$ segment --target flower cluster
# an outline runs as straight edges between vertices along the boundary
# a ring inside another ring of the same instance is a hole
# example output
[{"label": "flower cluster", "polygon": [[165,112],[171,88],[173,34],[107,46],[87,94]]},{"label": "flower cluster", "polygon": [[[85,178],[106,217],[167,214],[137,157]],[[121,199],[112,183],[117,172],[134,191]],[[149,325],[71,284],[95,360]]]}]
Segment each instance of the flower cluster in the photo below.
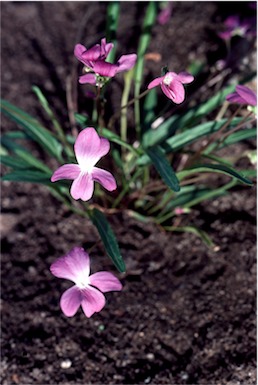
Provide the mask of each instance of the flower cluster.
[{"label": "flower cluster", "polygon": [[80,76],[79,81],[82,84],[89,83],[101,87],[111,78],[115,76],[118,72],[127,71],[134,67],[137,59],[137,54],[130,54],[121,56],[117,63],[113,64],[106,61],[108,55],[113,48],[114,45],[111,43],[106,43],[106,39],[102,38],[100,46],[99,43],[88,49],[81,44],[76,44],[74,51],[75,57],[85,65],[83,69],[85,73],[84,75]]},{"label": "flower cluster", "polygon": [[[50,269],[53,275],[73,281],[75,285],[64,292],[60,301],[61,309],[66,316],[72,317],[81,306],[86,317],[90,317],[95,313],[100,311],[105,306],[105,298],[103,293],[110,291],[120,291],[122,286],[119,280],[112,274],[108,272],[100,272],[90,275],[90,266],[89,255],[81,247],[75,247],[65,256],[60,258],[52,264]],[[77,162],[62,165],[52,174],[51,181],[56,182],[63,179],[72,180],[70,191],[72,197],[76,200],[89,201],[93,195],[95,182],[101,184],[107,191],[113,191],[118,187],[113,175],[108,171],[95,166],[103,156],[107,155],[110,149],[110,142],[105,138],[100,136],[94,127],[87,127],[80,132],[75,141],[74,151]],[[111,78],[120,72],[130,70],[135,65],[137,58],[136,54],[122,55],[116,64],[108,63],[107,58],[113,47],[113,43],[107,43],[105,38],[89,49],[80,44],[75,45],[74,55],[84,64],[84,75],[80,76],[79,83],[83,84],[88,83],[100,88]],[[184,85],[192,83],[195,79],[189,72],[181,72],[177,73],[168,71],[162,76],[154,79],[147,85],[149,90],[159,85],[164,94],[176,104],[181,104],[185,99],[185,92]],[[256,94],[246,86],[237,85],[234,93],[230,94],[225,98],[230,102],[252,106],[256,106]],[[176,211],[176,215],[184,214],[184,210],[180,208]]]}]

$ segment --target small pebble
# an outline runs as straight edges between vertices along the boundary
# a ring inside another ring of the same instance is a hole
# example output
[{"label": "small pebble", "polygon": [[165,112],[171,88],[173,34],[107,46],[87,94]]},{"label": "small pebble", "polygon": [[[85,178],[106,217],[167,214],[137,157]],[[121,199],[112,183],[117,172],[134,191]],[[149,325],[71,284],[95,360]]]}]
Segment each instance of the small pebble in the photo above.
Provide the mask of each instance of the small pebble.
[{"label": "small pebble", "polygon": [[64,369],[68,369],[70,368],[72,364],[71,360],[67,359],[63,361],[62,361],[60,365],[61,368]]}]

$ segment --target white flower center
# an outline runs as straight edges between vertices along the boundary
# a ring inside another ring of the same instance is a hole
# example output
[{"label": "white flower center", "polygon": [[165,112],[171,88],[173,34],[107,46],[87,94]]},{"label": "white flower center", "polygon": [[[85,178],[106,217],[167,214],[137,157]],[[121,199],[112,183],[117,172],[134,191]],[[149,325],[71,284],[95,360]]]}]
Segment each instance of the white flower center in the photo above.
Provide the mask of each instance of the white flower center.
[{"label": "white flower center", "polygon": [[84,289],[89,286],[89,277],[86,277],[82,275],[77,278],[75,283],[78,288],[80,289]]},{"label": "white flower center", "polygon": [[168,73],[167,75],[166,73],[164,80],[163,78],[163,83],[168,86],[170,85],[173,79],[173,76],[172,75]]},{"label": "white flower center", "polygon": [[91,174],[94,166],[92,163],[86,162],[82,162],[84,163],[80,163],[80,166],[81,172],[89,174]]}]

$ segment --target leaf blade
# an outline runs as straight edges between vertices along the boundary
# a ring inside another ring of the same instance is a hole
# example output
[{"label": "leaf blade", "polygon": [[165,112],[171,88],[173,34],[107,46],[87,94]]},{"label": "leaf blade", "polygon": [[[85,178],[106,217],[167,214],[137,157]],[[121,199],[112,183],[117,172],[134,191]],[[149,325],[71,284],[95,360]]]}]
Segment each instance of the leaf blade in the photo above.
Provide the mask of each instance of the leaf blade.
[{"label": "leaf blade", "polygon": [[176,192],[180,191],[179,181],[178,180],[176,174],[166,158],[163,152],[159,146],[154,147],[146,149],[146,152],[150,158],[154,166],[159,174],[163,180],[167,185],[169,187],[174,191]]},{"label": "leaf blade", "polygon": [[121,272],[125,272],[126,269],[125,264],[121,255],[117,241],[115,235],[106,218],[104,214],[98,209],[95,208],[89,211],[89,216],[93,224],[94,224],[98,231],[103,243],[107,253],[113,262],[117,269]]}]

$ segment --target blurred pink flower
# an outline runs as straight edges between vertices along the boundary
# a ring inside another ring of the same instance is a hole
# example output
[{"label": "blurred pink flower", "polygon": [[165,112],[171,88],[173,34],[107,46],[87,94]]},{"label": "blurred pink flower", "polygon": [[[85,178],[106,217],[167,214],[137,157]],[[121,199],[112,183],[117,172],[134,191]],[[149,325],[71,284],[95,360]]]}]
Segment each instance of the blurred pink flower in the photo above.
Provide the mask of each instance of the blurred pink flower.
[{"label": "blurred pink flower", "polygon": [[257,97],[256,93],[249,88],[245,86],[241,85],[237,85],[236,87],[236,91],[235,92],[228,95],[227,94],[226,100],[229,102],[239,104],[247,105],[256,106],[257,102]]},{"label": "blurred pink flower", "polygon": [[84,201],[88,201],[92,197],[94,189],[94,181],[100,183],[103,187],[109,191],[112,191],[116,189],[116,181],[111,173],[101,168],[95,167],[95,165],[100,159],[102,157],[108,153],[110,148],[110,144],[108,140],[99,136],[93,127],[89,127],[82,130],[79,134],[75,142],[74,149],[78,164],[66,164],[58,168],[52,175],[51,180],[53,182],[63,179],[68,179],[73,180],[71,187],[71,195],[76,200],[81,199]]},{"label": "blurred pink flower", "polygon": [[240,17],[237,15],[232,15],[227,18],[224,22],[225,30],[221,32],[218,33],[218,36],[222,38],[224,40],[229,40],[234,36],[243,36],[241,37],[255,36],[256,34],[256,22],[254,18],[250,17],[240,21]]},{"label": "blurred pink flower", "polygon": [[173,2],[172,1],[168,1],[165,7],[162,9],[161,10],[157,18],[159,24],[164,25],[168,22],[171,17],[172,13],[173,6]]},{"label": "blurred pink flower", "polygon": [[86,83],[101,86],[106,82],[107,78],[113,77],[118,73],[123,71],[127,71],[132,68],[135,64],[137,59],[137,55],[135,54],[122,55],[116,64],[113,64],[105,61],[109,53],[113,47],[113,43],[106,43],[106,39],[101,39],[101,45],[96,45],[88,50],[82,45],[78,44],[75,46],[74,53],[77,59],[81,61],[85,65],[84,70],[87,74],[80,76],[79,81],[82,85]]},{"label": "blurred pink flower", "polygon": [[83,248],[78,247],[74,247],[67,255],[60,258],[51,265],[50,270],[53,275],[59,278],[67,279],[75,283],[75,285],[65,291],[62,295],[60,301],[60,305],[63,312],[67,317],[71,317],[75,315],[81,305],[86,317],[90,317],[95,313],[101,311],[105,305],[105,298],[102,293],[113,291],[118,291],[122,290],[122,285],[118,279],[110,272],[102,271],[90,275],[90,258]]},{"label": "blurred pink flower", "polygon": [[191,83],[194,79],[194,77],[190,74],[186,72],[179,72],[181,73],[177,74],[174,72],[167,72],[166,75],[157,78],[150,82],[148,86],[148,89],[150,89],[160,85],[162,90],[167,97],[171,99],[174,103],[179,104],[183,102],[185,98],[185,92],[183,84],[187,84]]},{"label": "blurred pink flower", "polygon": [[106,43],[106,39],[104,37],[101,41],[101,45],[97,44],[87,50],[88,49],[84,46],[80,44],[76,44],[76,45],[74,49],[74,54],[77,59],[81,61],[84,65],[90,69],[92,69],[95,61],[101,60],[105,60],[112,49],[114,45],[112,44],[114,43]]}]

